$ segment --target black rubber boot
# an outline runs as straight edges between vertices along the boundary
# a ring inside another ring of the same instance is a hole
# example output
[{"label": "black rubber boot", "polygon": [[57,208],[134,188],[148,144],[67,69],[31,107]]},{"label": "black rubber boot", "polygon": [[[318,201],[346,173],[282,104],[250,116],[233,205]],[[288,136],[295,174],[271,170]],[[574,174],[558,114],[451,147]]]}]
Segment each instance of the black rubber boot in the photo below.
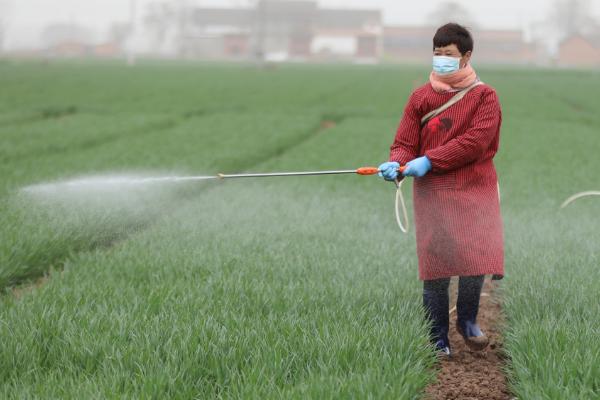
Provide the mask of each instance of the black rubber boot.
[{"label": "black rubber boot", "polygon": [[448,289],[450,278],[437,280],[424,281],[423,302],[427,317],[431,324],[430,337],[437,350],[443,355],[450,356],[450,344],[448,336],[449,326],[449,298]]},{"label": "black rubber boot", "polygon": [[489,340],[481,330],[477,323],[477,318],[480,298],[485,276],[470,276],[460,277],[459,282],[459,286],[457,302],[457,322],[456,324],[457,330],[463,337],[467,346],[473,350],[479,351],[484,349],[489,345]]}]

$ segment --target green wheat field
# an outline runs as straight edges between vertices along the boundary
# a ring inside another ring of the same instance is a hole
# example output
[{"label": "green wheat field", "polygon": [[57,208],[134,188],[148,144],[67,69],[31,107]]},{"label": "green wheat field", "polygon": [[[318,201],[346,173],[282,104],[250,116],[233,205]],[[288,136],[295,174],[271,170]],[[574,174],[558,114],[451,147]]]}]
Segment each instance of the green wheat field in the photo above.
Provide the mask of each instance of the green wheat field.
[{"label": "green wheat field", "polygon": [[[1,61],[0,66],[0,314],[0,398],[258,399],[421,398],[424,387],[435,379],[435,357],[426,336],[413,235],[401,235],[393,217],[394,186],[375,177],[337,176],[123,185],[111,189],[69,185],[67,180],[245,172],[350,169],[385,161],[408,94],[428,77],[427,69],[392,66],[283,66],[263,68],[253,66],[144,62],[132,69],[116,63],[40,62]],[[480,68],[480,77],[497,89],[503,108],[502,142],[496,163],[500,179],[506,246],[506,277],[500,285],[504,311],[504,344],[510,388],[518,399],[600,399],[600,198],[585,198],[562,210],[559,205],[573,193],[600,188],[600,72]],[[410,184],[403,188],[410,204]]]}]

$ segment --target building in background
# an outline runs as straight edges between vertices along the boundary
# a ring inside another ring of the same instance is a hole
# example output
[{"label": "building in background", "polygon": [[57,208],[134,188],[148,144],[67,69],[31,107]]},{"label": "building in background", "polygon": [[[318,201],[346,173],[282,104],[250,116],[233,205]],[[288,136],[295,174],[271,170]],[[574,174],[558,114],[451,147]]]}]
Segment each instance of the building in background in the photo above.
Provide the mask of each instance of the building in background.
[{"label": "building in background", "polygon": [[85,27],[72,22],[50,24],[43,30],[42,37],[45,48],[35,51],[30,51],[28,55],[32,57],[55,58],[81,58],[85,57],[114,58],[122,54],[121,46],[113,41],[103,42],[98,43],[95,39],[93,33]]},{"label": "building in background", "polygon": [[375,10],[341,10],[323,9],[318,12],[311,42],[311,55],[313,59],[321,60],[336,59],[346,59],[361,62],[375,62],[380,60],[382,53],[382,44],[383,28],[381,11]]},{"label": "building in background", "polygon": [[525,42],[523,31],[517,30],[480,30],[474,32],[475,42],[475,47],[473,56],[477,63],[499,65],[503,64],[520,65],[531,65],[535,64],[538,50],[535,44]]},{"label": "building in background", "polygon": [[384,29],[383,40],[383,56],[387,62],[414,63],[421,64],[432,57],[432,39],[436,28],[428,27],[387,26],[386,26]]},{"label": "building in background", "polygon": [[[478,30],[473,32],[475,44],[472,61],[476,64],[534,64],[536,60],[536,46],[525,42],[522,30]],[[411,63],[422,63],[431,58],[433,47],[432,40],[437,27],[419,27],[385,26],[383,37],[383,54],[385,59],[392,62]]]},{"label": "building in background", "polygon": [[577,34],[569,37],[560,43],[557,58],[557,65],[561,67],[596,68],[600,67],[600,33],[595,36],[585,36]]},{"label": "building in background", "polygon": [[382,15],[379,10],[325,9],[319,8],[315,1],[284,1],[262,0],[253,8],[194,8],[187,14],[186,29],[180,37],[180,53],[187,57],[193,57],[213,59],[263,59],[269,61],[283,61],[338,60],[376,62],[380,57],[383,28]]}]

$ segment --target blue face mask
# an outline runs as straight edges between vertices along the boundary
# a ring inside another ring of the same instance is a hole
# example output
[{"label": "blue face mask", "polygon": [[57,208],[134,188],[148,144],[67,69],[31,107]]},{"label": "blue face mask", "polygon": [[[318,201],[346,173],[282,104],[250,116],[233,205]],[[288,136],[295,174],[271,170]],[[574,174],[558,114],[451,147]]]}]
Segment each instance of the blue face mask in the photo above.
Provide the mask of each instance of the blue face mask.
[{"label": "blue face mask", "polygon": [[455,72],[459,70],[460,66],[460,58],[451,57],[445,56],[433,56],[433,69],[437,74],[442,75],[450,74]]}]

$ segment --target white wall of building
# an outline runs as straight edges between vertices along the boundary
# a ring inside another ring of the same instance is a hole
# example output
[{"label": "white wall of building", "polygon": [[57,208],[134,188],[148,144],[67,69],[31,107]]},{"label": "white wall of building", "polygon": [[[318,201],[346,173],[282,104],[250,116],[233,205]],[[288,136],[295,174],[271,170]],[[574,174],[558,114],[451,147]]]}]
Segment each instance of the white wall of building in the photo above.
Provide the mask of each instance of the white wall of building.
[{"label": "white wall of building", "polygon": [[311,52],[314,54],[329,54],[351,56],[355,54],[357,50],[357,41],[355,37],[343,36],[334,36],[318,35],[313,38],[311,45]]}]

